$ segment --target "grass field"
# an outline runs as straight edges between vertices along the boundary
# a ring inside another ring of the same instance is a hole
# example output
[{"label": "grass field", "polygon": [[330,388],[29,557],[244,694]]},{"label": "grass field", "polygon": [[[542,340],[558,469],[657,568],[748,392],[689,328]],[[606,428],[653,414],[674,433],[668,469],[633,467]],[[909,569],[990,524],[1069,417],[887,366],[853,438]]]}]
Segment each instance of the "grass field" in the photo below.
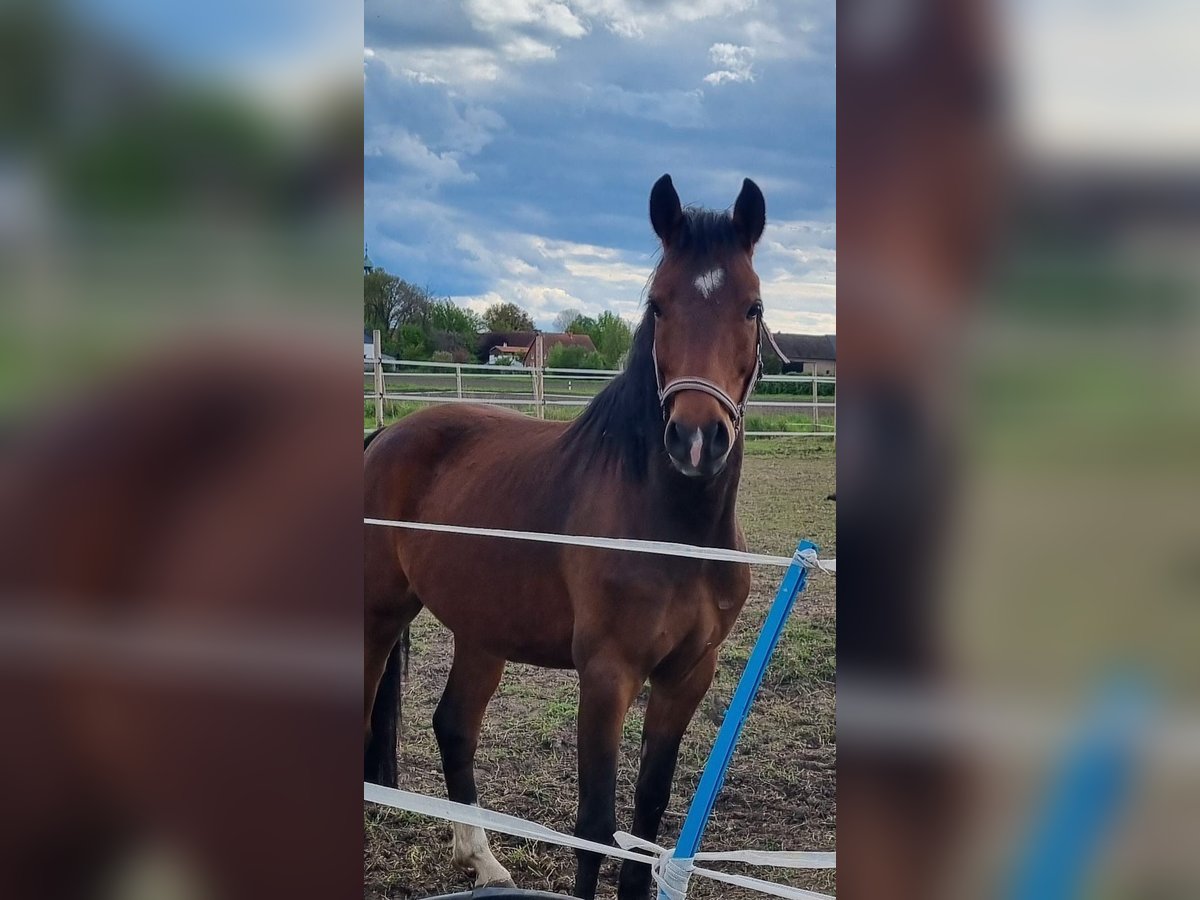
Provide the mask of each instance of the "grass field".
[{"label": "grass field", "polygon": [[[706,849],[747,848],[833,851],[835,836],[834,708],[835,586],[828,576],[815,576],[799,600],[765,680],[714,813],[704,845]],[[476,765],[482,804],[570,833],[576,804],[575,727],[577,680],[575,674],[510,665],[485,721]],[[788,556],[800,535],[816,541],[826,555],[835,556],[835,505],[825,498],[835,487],[835,461],[830,443],[781,439],[749,442],[739,506],[750,549]],[[470,888],[471,879],[451,866],[448,824],[368,805],[365,814],[364,884],[367,899],[424,897]],[[782,570],[755,567],[752,594],[723,651],[715,683],[697,713],[683,744],[673,796],[663,821],[660,843],[673,844],[723,713],[775,591]],[[414,622],[410,677],[405,694],[401,788],[444,797],[445,793],[430,721],[448,671],[453,639],[425,612]],[[492,835],[493,849],[521,887],[568,893],[572,885],[575,858],[570,850]],[[645,691],[626,719],[618,784],[618,827],[629,828]],[[833,892],[833,873],[725,867],[814,890]],[[761,896],[697,878],[689,895],[698,898],[747,898]],[[602,868],[599,897],[615,897],[616,862]]]}]

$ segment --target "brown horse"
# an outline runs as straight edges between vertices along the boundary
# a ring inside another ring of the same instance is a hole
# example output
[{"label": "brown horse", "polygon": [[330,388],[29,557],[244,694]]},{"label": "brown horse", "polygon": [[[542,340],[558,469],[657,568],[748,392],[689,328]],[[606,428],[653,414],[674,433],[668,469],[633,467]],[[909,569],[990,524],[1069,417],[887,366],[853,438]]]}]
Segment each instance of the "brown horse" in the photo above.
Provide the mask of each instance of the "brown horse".
[{"label": "brown horse", "polygon": [[[546,532],[672,541],[726,548],[745,548],[735,509],[742,459],[741,418],[760,369],[762,305],[751,253],[765,225],[765,204],[758,186],[746,179],[731,214],[682,208],[669,176],[663,175],[650,194],[650,217],[663,249],[625,368],[572,424],[536,420],[490,407],[450,406],[423,410],[372,436],[365,452],[366,516]],[[368,526],[365,541],[366,663],[367,779],[394,783],[396,642],[424,605],[454,634],[454,663],[433,720],[449,796],[460,803],[477,802],[473,763],[484,712],[508,661],[578,670],[581,692],[578,715],[579,837],[612,843],[618,749],[624,717],[646,680],[650,682],[632,832],[653,841],[667,803],[681,738],[713,677],[720,648],[749,594],[749,566]],[[454,862],[475,872],[477,885],[510,880],[479,829],[455,826]],[[628,862],[620,873],[621,900],[647,896],[649,868]],[[594,897],[601,856],[580,853],[574,894]],[[503,599],[492,588],[497,572],[506,572]],[[392,664],[378,703],[375,694],[391,655]]]}]

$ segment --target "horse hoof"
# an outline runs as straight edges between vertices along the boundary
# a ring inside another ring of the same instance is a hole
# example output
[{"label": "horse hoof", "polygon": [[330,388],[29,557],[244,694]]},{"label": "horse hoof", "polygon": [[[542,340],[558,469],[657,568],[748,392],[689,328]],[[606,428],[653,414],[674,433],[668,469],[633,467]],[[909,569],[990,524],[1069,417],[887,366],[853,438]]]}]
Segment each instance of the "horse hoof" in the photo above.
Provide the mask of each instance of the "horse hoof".
[{"label": "horse hoof", "polygon": [[481,887],[490,888],[516,888],[515,882],[510,878],[488,882]]}]

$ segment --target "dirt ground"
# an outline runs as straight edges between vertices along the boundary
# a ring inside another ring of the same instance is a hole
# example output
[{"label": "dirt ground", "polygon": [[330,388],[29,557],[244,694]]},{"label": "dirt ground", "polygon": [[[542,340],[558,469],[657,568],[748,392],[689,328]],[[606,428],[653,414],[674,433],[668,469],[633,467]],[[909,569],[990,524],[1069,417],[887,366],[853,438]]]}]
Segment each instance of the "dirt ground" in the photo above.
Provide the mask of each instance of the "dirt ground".
[{"label": "dirt ground", "polygon": [[[835,849],[835,739],[834,734],[835,586],[831,577],[817,574],[798,601],[746,727],[705,837],[704,849],[776,849],[830,851]],[[575,739],[576,674],[510,664],[485,720],[476,767],[482,805],[570,833],[576,804]],[[740,515],[751,550],[790,556],[798,536],[817,542],[824,555],[835,556],[835,504],[825,498],[836,486],[833,451],[809,441],[775,440],[749,447],[740,492]],[[470,889],[471,878],[450,865],[450,825],[368,804],[365,813],[364,886],[369,900],[405,900]],[[719,671],[686,736],[659,844],[673,844],[722,716],[777,587],[782,570],[755,567],[752,594],[721,654]],[[441,797],[446,796],[430,719],[449,669],[452,636],[425,612],[413,626],[410,678],[405,689],[401,788]],[[493,850],[521,887],[567,893],[572,885],[575,861],[571,850],[491,835]],[[617,827],[629,828],[645,696],[644,691],[627,718],[618,782]],[[832,894],[834,873],[723,867],[727,869]],[[699,898],[748,898],[762,895],[695,878],[688,896]],[[617,861],[602,867],[599,897],[615,897]]]}]

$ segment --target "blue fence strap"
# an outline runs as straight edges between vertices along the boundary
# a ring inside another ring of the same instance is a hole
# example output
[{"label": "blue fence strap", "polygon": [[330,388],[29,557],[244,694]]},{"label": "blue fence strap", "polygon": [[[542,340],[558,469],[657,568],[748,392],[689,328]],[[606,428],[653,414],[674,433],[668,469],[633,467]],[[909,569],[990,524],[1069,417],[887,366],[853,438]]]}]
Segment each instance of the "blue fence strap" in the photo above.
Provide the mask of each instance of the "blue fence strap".
[{"label": "blue fence strap", "polygon": [[1050,782],[1044,802],[1038,810],[1007,893],[1008,900],[1057,900],[1084,896],[1087,875],[1130,792],[1135,773],[1140,741],[1147,729],[1150,712],[1149,694],[1136,680],[1121,678],[1108,683],[1076,736],[1072,740]]},{"label": "blue fence strap", "polygon": [[[720,791],[745,722],[796,599],[806,586],[808,570],[799,559],[800,551],[819,548],[810,541],[801,540],[797,548],[797,555],[786,571],[727,710],[688,811],[673,856],[675,860],[690,861],[697,853],[717,797]],[[659,900],[669,900],[668,894],[660,889]]]}]

